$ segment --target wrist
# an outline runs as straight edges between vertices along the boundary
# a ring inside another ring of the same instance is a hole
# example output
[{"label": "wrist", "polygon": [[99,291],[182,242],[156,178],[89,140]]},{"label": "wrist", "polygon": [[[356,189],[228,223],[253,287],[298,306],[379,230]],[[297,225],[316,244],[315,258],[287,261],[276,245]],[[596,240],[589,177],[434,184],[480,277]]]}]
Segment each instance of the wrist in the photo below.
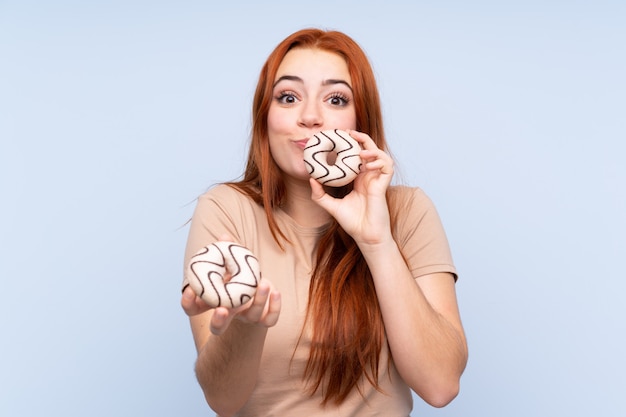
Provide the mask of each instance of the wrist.
[{"label": "wrist", "polygon": [[390,233],[382,237],[376,239],[364,240],[356,243],[360,250],[366,259],[369,257],[388,254],[390,250],[391,251],[399,250],[397,244],[392,235]]}]

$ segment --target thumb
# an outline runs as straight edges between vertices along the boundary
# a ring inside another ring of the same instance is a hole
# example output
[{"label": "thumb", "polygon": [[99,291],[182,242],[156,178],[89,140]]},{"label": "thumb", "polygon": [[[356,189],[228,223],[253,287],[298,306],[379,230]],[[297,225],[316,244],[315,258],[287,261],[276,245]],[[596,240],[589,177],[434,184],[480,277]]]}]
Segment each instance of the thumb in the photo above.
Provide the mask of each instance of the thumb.
[{"label": "thumb", "polygon": [[190,317],[207,311],[210,307],[196,295],[190,285],[187,285],[184,289],[182,294],[181,301],[181,305],[185,313]]},{"label": "thumb", "polygon": [[328,210],[329,199],[331,201],[334,199],[326,193],[323,187],[316,179],[310,178],[311,194],[311,199],[324,208]]},{"label": "thumb", "polygon": [[336,207],[337,200],[333,197],[324,191],[323,187],[317,180],[310,178],[311,192],[311,199],[324,209],[331,215],[336,211],[335,207]]},{"label": "thumb", "polygon": [[326,194],[324,190],[322,185],[316,180],[312,178],[309,178],[309,180],[311,188],[311,198],[315,201],[322,199],[325,194]]}]

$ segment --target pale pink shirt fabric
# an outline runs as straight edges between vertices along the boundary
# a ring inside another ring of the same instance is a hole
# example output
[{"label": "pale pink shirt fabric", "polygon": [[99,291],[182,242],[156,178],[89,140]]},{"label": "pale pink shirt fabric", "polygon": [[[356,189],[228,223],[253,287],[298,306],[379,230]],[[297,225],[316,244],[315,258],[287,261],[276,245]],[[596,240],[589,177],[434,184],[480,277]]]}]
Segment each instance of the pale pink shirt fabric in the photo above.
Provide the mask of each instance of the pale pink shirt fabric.
[{"label": "pale pink shirt fabric", "polygon": [[[199,198],[191,222],[185,257],[185,265],[200,248],[217,240],[226,233],[232,236],[234,240],[250,249],[259,259],[262,277],[269,279],[282,294],[282,310],[277,324],[268,331],[255,390],[247,403],[237,416],[283,417],[287,416],[328,417],[369,416],[408,417],[412,408],[412,392],[398,374],[392,361],[388,362],[389,352],[385,342],[380,361],[379,380],[383,392],[376,391],[365,379],[361,382],[362,395],[355,390],[339,407],[333,405],[321,406],[321,392],[311,396],[306,392],[306,382],[301,378],[308,355],[309,338],[305,335],[296,349],[298,339],[301,333],[307,305],[309,285],[315,244],[325,228],[309,228],[300,226],[282,210],[276,210],[275,216],[281,230],[292,243],[285,243],[283,251],[271,235],[263,208],[237,190],[225,185],[217,185]],[[391,190],[409,205],[403,206],[394,235],[414,277],[439,272],[448,272],[456,275],[447,239],[439,217],[433,204],[421,189],[395,186]]]}]

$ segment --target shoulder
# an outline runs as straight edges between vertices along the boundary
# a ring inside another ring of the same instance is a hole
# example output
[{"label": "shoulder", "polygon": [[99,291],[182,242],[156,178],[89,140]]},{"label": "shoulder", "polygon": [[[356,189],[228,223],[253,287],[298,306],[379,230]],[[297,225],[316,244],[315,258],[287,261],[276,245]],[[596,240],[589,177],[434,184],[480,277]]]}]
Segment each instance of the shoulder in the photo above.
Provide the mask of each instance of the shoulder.
[{"label": "shoulder", "polygon": [[397,237],[404,241],[414,235],[415,231],[419,231],[419,235],[426,237],[431,234],[439,234],[443,232],[442,227],[441,220],[434,204],[427,194],[420,187],[398,186],[389,187],[389,192],[388,196],[389,200],[390,213],[394,227],[394,231]]},{"label": "shoulder", "polygon": [[199,200],[236,200],[247,197],[244,194],[238,191],[235,187],[225,184],[220,183],[213,186],[201,195],[200,194]]},{"label": "shoulder", "polygon": [[432,201],[424,191],[424,190],[418,187],[413,187],[402,185],[390,186],[387,193],[392,211],[401,212],[407,209],[422,211],[427,211],[435,208]]},{"label": "shoulder", "polygon": [[411,270],[414,277],[421,276],[437,272],[450,272],[456,277],[456,270],[453,263],[450,249],[446,234],[441,220],[433,202],[421,188],[401,186],[390,188],[389,196],[394,236]]},{"label": "shoulder", "polygon": [[198,206],[216,206],[225,208],[234,207],[253,206],[255,204],[252,199],[235,187],[227,184],[218,184],[213,186],[208,190],[198,197]]},{"label": "shoulder", "polygon": [[196,206],[194,211],[193,220],[201,220],[205,223],[213,223],[219,219],[226,219],[230,222],[235,223],[245,222],[246,218],[250,220],[262,215],[262,208],[255,203],[251,198],[233,186],[226,184],[219,184],[213,186],[197,198]]},{"label": "shoulder", "polygon": [[217,184],[198,197],[196,206],[190,224],[188,243],[191,248],[191,253],[210,242],[220,239],[224,235],[228,235],[239,242],[243,243],[247,242],[247,238],[264,218],[263,210],[249,197],[230,185],[224,184]]}]

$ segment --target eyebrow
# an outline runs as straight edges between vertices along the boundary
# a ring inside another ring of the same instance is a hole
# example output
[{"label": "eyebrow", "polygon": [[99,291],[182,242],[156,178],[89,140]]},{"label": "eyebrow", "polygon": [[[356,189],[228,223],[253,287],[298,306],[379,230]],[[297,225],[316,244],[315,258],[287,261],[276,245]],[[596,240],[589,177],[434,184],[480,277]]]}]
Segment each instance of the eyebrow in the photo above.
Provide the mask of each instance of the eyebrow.
[{"label": "eyebrow", "polygon": [[[339,84],[342,84],[348,87],[352,92],[352,87],[345,80],[337,79],[327,79],[322,82],[323,86]],[[303,79],[297,76],[289,75],[284,75],[279,78],[273,85],[274,88],[278,83],[285,80],[292,81],[304,83]]]}]

